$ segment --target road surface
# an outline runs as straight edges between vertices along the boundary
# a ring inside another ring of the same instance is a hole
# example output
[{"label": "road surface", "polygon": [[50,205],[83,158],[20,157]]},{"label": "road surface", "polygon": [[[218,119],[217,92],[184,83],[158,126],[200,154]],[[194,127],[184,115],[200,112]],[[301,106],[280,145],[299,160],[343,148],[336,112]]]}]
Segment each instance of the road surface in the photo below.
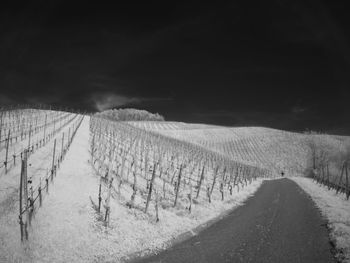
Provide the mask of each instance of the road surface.
[{"label": "road surface", "polygon": [[238,208],[227,216],[191,238],[178,244],[156,255],[133,261],[138,263],[155,262],[199,262],[203,263],[210,262],[279,262],[305,262],[309,263],[313,262],[322,263],[336,262],[331,252],[332,247],[329,242],[328,232],[326,228],[326,222],[312,201],[302,189],[289,179],[280,179],[272,181],[265,181],[253,197],[248,200],[245,205]]}]

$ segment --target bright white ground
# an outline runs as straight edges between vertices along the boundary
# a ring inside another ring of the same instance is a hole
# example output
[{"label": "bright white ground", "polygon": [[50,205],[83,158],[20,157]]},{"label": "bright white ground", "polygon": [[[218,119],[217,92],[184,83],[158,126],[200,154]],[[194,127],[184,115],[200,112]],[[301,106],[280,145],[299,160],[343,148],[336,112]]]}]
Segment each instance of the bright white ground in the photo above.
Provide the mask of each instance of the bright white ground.
[{"label": "bright white ground", "polygon": [[[20,240],[20,234],[18,220],[18,202],[13,206],[1,211],[0,220],[0,262],[118,262],[126,259],[128,255],[142,251],[146,253],[159,249],[182,233],[190,230],[203,223],[220,215],[226,211],[242,204],[247,197],[253,194],[261,184],[262,180],[257,180],[243,189],[239,193],[235,192],[223,202],[214,200],[211,204],[205,203],[193,207],[193,211],[190,216],[184,209],[160,209],[160,222],[156,223],[153,217],[138,210],[126,208],[113,199],[111,210],[111,222],[109,228],[105,228],[91,204],[90,195],[96,202],[99,181],[90,165],[89,144],[89,118],[85,117],[75,137],[70,149],[53,182],[49,188],[49,193],[44,195],[43,206],[37,210],[29,231],[29,241],[22,244]],[[45,161],[40,159],[40,155],[34,156],[30,159],[33,163]],[[154,208],[153,203],[150,208],[151,213],[154,214]]]},{"label": "bright white ground", "polygon": [[335,191],[329,191],[326,186],[320,185],[308,178],[296,177],[291,179],[295,181],[303,190],[309,194],[321,211],[324,216],[328,219],[332,238],[338,250],[338,258],[343,262],[350,262],[350,201],[346,200],[345,195],[343,194],[336,194]]}]

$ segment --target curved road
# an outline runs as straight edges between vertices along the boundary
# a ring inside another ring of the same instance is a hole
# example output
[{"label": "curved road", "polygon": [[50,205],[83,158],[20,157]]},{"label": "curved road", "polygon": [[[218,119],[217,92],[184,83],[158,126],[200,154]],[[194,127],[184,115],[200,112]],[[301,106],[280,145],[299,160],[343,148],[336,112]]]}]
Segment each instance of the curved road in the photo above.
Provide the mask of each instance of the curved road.
[{"label": "curved road", "polygon": [[336,262],[331,252],[331,247],[325,220],[321,217],[320,213],[306,193],[290,179],[280,179],[271,181],[265,181],[253,197],[247,200],[246,204],[236,209],[225,218],[215,223],[195,236],[155,255],[134,261],[139,263],[148,262],[262,262],[276,263],[289,262],[326,263]]}]

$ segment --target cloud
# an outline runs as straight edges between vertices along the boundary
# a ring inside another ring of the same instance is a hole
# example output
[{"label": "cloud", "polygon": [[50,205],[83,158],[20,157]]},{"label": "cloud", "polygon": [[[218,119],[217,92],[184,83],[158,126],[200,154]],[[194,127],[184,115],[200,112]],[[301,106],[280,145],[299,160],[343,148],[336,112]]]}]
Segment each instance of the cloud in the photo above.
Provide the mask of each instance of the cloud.
[{"label": "cloud", "polygon": [[135,105],[140,105],[146,102],[164,101],[168,101],[172,99],[170,98],[158,98],[150,97],[152,98],[144,97],[139,97],[116,94],[111,92],[105,92],[101,93],[95,93],[91,95],[90,100],[93,104],[95,109],[99,111],[103,111],[109,109],[117,107],[120,107],[132,104]]},{"label": "cloud", "polygon": [[91,99],[94,104],[95,109],[99,111],[104,111],[104,110],[132,103],[136,103],[136,104],[142,101],[142,99],[137,97],[131,97],[109,93],[102,93],[98,94],[92,94]]},{"label": "cloud", "polygon": [[297,105],[293,107],[292,108],[291,110],[293,114],[298,115],[304,113],[306,110],[307,109],[298,105]]}]

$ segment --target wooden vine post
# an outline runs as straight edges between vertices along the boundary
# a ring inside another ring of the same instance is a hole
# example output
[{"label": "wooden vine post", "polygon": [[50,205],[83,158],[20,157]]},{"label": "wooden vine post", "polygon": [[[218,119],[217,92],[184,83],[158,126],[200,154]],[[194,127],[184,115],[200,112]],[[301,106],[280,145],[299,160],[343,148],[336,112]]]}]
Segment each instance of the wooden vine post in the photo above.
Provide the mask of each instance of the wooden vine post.
[{"label": "wooden vine post", "polygon": [[21,127],[21,139],[22,141],[24,137],[25,140],[25,131],[24,130],[25,126],[25,122],[23,117]]},{"label": "wooden vine post", "polygon": [[44,129],[43,142],[45,145],[46,141],[46,133],[47,119],[47,114],[45,114],[45,120]]},{"label": "wooden vine post", "polygon": [[10,131],[9,129],[8,134],[6,146],[6,153],[4,165],[5,165],[5,173],[7,173],[8,169],[7,164],[8,166],[8,157],[9,145],[10,135]]},{"label": "wooden vine post", "polygon": [[137,173],[136,166],[135,164],[135,168],[133,172],[133,177],[134,181],[133,182],[133,186],[132,188],[133,192],[131,198],[130,204],[130,208],[134,206],[134,203],[137,192]]},{"label": "wooden vine post", "polygon": [[101,195],[101,185],[102,181],[101,183],[102,178],[100,177],[99,187],[98,196],[98,212],[100,212],[102,198]]},{"label": "wooden vine post", "polygon": [[188,209],[190,214],[192,210],[192,184],[191,182],[189,183],[190,193],[188,195],[189,202],[189,206]]},{"label": "wooden vine post", "polygon": [[2,115],[3,117],[3,113],[1,112],[0,127],[0,145],[1,147],[2,137],[1,139],[2,135],[2,131],[3,121]]},{"label": "wooden vine post", "polygon": [[30,150],[31,136],[31,132],[32,134],[31,129],[32,131],[32,125],[30,125],[29,133],[28,146],[28,151]]},{"label": "wooden vine post", "polygon": [[[22,242],[25,236],[26,241],[28,238],[27,223],[29,219],[28,195],[27,182],[27,150],[24,151],[24,156],[22,160],[21,172],[20,181],[20,188],[19,199],[20,203],[19,208],[19,219],[21,238]],[[23,218],[22,216],[25,212],[26,214],[26,218],[25,222],[23,222]]]},{"label": "wooden vine post", "polygon": [[210,191],[210,196],[211,196],[216,182],[217,174],[218,174],[219,166],[217,166],[215,170],[214,175],[213,181]]},{"label": "wooden vine post", "polygon": [[180,187],[181,179],[182,174],[183,164],[181,164],[180,167],[178,175],[177,184],[176,190],[176,194],[174,202],[174,207],[175,207],[177,203],[178,195]]},{"label": "wooden vine post", "polygon": [[62,135],[61,150],[61,162],[64,154],[64,131]]},{"label": "wooden vine post", "polygon": [[153,185],[155,177],[156,169],[156,163],[154,163],[153,167],[152,176],[149,188],[149,190],[146,203],[145,212],[146,214],[149,206],[149,203],[151,199]]},{"label": "wooden vine post", "polygon": [[[95,144],[95,134],[94,134],[92,139],[91,148],[91,163],[95,162],[94,161]],[[68,139],[69,141],[69,137],[68,135]]]},{"label": "wooden vine post", "polygon": [[329,167],[329,163],[327,163],[326,166],[327,178],[327,182],[328,190],[330,190],[331,185],[330,184],[330,180]]},{"label": "wooden vine post", "polygon": [[52,177],[53,177],[55,169],[55,158],[56,144],[56,138],[54,141],[53,156],[52,160],[51,173]]},{"label": "wooden vine post", "polygon": [[19,202],[19,219],[20,229],[21,237],[21,241],[23,241],[23,237],[24,233],[23,225],[24,225],[22,217],[23,205],[23,192],[24,168],[25,162],[23,158],[22,160],[21,172],[20,181],[20,185]]},{"label": "wooden vine post", "polygon": [[198,188],[196,196],[196,198],[198,198],[200,193],[201,187],[204,177],[204,170],[205,166],[204,164],[201,172],[201,173],[199,182],[197,188]]},{"label": "wooden vine post", "polygon": [[345,168],[345,162],[342,167],[341,174],[341,176],[340,176],[336,192],[338,195],[339,190],[340,192],[342,180]]},{"label": "wooden vine post", "polygon": [[54,117],[53,125],[53,129],[52,134],[55,134],[55,130],[56,118]]},{"label": "wooden vine post", "polygon": [[348,173],[348,164],[349,163],[345,162],[345,167],[346,183],[346,196],[347,200],[349,200],[350,194],[349,182]]},{"label": "wooden vine post", "polygon": [[222,201],[224,201],[224,188],[223,183],[222,181],[220,185],[220,189],[221,197]]},{"label": "wooden vine post", "polygon": [[110,219],[110,204],[111,190],[113,181],[113,177],[112,177],[109,182],[108,189],[108,193],[107,195],[105,209],[106,209],[105,214],[105,219],[106,227],[108,227]]}]

